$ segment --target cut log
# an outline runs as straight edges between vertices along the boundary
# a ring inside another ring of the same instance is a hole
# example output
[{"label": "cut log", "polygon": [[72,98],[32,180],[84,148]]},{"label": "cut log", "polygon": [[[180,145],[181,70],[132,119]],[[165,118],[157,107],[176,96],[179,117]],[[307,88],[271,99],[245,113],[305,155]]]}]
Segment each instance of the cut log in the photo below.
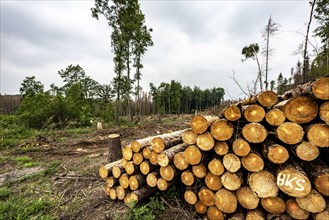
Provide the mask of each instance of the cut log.
[{"label": "cut log", "polygon": [[316,80],[312,86],[312,94],[317,98],[323,100],[329,100],[329,77],[323,77],[325,78],[321,78],[317,80]]},{"label": "cut log", "polygon": [[222,156],[223,156],[228,153],[229,147],[227,143],[226,142],[216,141],[215,144],[214,149],[217,155]]},{"label": "cut log", "polygon": [[249,122],[261,122],[265,117],[266,112],[265,111],[263,107],[257,104],[255,104],[251,105],[243,106],[242,109],[244,118]]},{"label": "cut log", "polygon": [[133,153],[133,152],[130,145],[127,145],[123,147],[122,150],[122,157],[129,161],[132,159]]},{"label": "cut log", "polygon": [[194,144],[196,144],[196,141],[198,134],[193,131],[192,129],[190,129],[186,130],[184,133],[183,131],[182,138],[183,142],[191,145]]},{"label": "cut log", "polygon": [[157,153],[153,151],[151,151],[151,154],[149,160],[152,165],[157,165],[158,163],[157,164],[158,160],[158,153]]},{"label": "cut log", "polygon": [[174,177],[176,173],[176,172],[175,168],[171,165],[169,165],[165,167],[160,167],[160,176],[167,181],[171,181]]},{"label": "cut log", "polygon": [[255,209],[258,207],[259,201],[260,200],[256,193],[254,191],[253,192],[249,186],[244,186],[239,189],[238,189],[236,193],[237,199],[240,205],[245,208],[251,210],[251,209]]},{"label": "cut log", "polygon": [[173,159],[176,154],[180,152],[183,152],[189,145],[185,143],[181,143],[164,151],[158,155],[157,162],[160,166],[167,166]]},{"label": "cut log", "polygon": [[129,186],[129,175],[126,173],[122,174],[119,178],[119,182],[120,186],[121,186],[125,189],[127,189]]},{"label": "cut log", "polygon": [[258,172],[262,170],[263,170],[264,166],[264,162],[261,156],[256,153],[252,152],[246,156],[241,159],[243,167],[250,172]]},{"label": "cut log", "polygon": [[194,207],[197,213],[201,214],[205,214],[207,211],[208,207],[199,200],[195,203]]},{"label": "cut log", "polygon": [[151,155],[151,151],[150,147],[145,147],[144,149],[143,147],[142,154],[145,160],[146,158],[146,160],[150,159]]},{"label": "cut log", "polygon": [[198,178],[204,178],[207,174],[208,171],[206,166],[204,164],[200,163],[200,164],[192,166],[192,173]]},{"label": "cut log", "polygon": [[160,191],[164,191],[168,189],[169,187],[168,181],[167,181],[164,179],[160,177],[159,179],[158,177],[157,183],[157,187]]},{"label": "cut log", "polygon": [[223,188],[222,188],[216,192],[214,198],[216,207],[221,211],[225,213],[232,213],[236,211],[238,203],[237,200],[236,196],[234,193]]},{"label": "cut log", "polygon": [[186,160],[184,154],[184,152],[180,152],[176,154],[175,155],[173,161],[174,164],[177,169],[182,170],[186,170],[189,165],[189,164]]},{"label": "cut log", "polygon": [[278,139],[284,143],[289,144],[291,145],[300,143],[302,141],[304,134],[303,128],[299,124],[292,122],[285,122],[278,127],[275,132]]},{"label": "cut log", "polygon": [[251,143],[260,143],[262,142],[266,139],[267,135],[267,131],[263,125],[258,123],[247,123],[242,129],[242,134],[245,139]]},{"label": "cut log", "polygon": [[295,155],[302,160],[307,161],[311,161],[316,159],[320,154],[319,148],[310,142],[306,141],[302,141],[301,143],[291,148]]},{"label": "cut log", "polygon": [[316,220],[322,220],[327,219],[325,220],[329,219],[329,204],[327,204],[327,207],[324,211],[317,213],[312,214],[313,219]]},{"label": "cut log", "polygon": [[210,172],[209,171],[205,177],[205,180],[204,180],[207,187],[212,190],[215,191],[220,190],[218,189],[222,188],[222,184],[220,176],[215,175]]},{"label": "cut log", "polygon": [[139,168],[142,174],[146,175],[152,171],[155,170],[156,167],[153,165],[148,161],[144,161],[140,164]]},{"label": "cut log", "polygon": [[279,197],[272,197],[268,198],[262,198],[261,200],[261,204],[264,209],[268,212],[272,214],[281,214],[285,212],[286,206],[285,208],[285,203],[283,199]]},{"label": "cut log", "polygon": [[143,161],[144,159],[142,153],[138,152],[137,152],[133,154],[133,163],[136,165],[140,165]]},{"label": "cut log", "polygon": [[275,164],[282,164],[287,161],[289,157],[289,153],[287,149],[283,146],[274,142],[268,142],[263,145],[263,155],[271,162]]},{"label": "cut log", "polygon": [[118,186],[116,189],[117,199],[122,200],[124,199],[128,192],[129,191],[125,189],[121,186]]},{"label": "cut log", "polygon": [[126,172],[126,173],[130,175],[134,173],[138,170],[138,166],[136,165],[131,161],[129,161],[124,168]]},{"label": "cut log", "polygon": [[269,108],[275,105],[278,101],[278,97],[277,93],[274,92],[270,90],[266,91],[264,91],[260,92],[257,96],[257,100],[263,107],[268,108]]},{"label": "cut log", "polygon": [[159,172],[158,171],[154,171],[154,172],[148,174],[146,178],[147,185],[151,187],[155,187],[157,184],[157,180],[160,176]]},{"label": "cut log", "polygon": [[130,193],[128,197],[126,198],[125,199],[125,204],[134,203],[138,203],[149,197],[149,196],[155,192],[155,188],[152,188],[148,186],[143,186],[143,187]]},{"label": "cut log", "polygon": [[224,220],[224,214],[215,206],[210,206],[212,207],[208,207],[207,214],[208,219],[211,220]]},{"label": "cut log", "polygon": [[222,175],[224,173],[225,169],[222,161],[218,158],[215,158],[211,160],[208,164],[208,168],[211,173],[217,176]]},{"label": "cut log", "polygon": [[307,137],[310,142],[319,147],[329,147],[329,126],[323,123],[317,123],[319,124],[314,124],[310,126],[307,130]]},{"label": "cut log", "polygon": [[300,207],[295,199],[290,199],[285,202],[286,206],[286,211],[291,217],[295,219],[299,219],[304,220],[309,219],[309,212],[305,210]]},{"label": "cut log", "polygon": [[107,186],[112,187],[118,182],[118,179],[117,179],[112,176],[107,178],[106,179]]},{"label": "cut log", "polygon": [[197,194],[195,188],[189,187],[185,190],[184,195],[184,199],[188,204],[193,205],[197,202],[198,198],[197,199]]},{"label": "cut log", "polygon": [[107,137],[109,138],[108,141],[108,160],[109,162],[113,162],[121,159],[122,157],[122,153],[121,144],[120,135],[118,134],[111,134]]},{"label": "cut log", "polygon": [[141,186],[145,184],[146,180],[146,179],[145,175],[144,175],[140,173],[139,174],[133,175],[129,177],[129,186],[131,190],[135,190],[140,188]]},{"label": "cut log", "polygon": [[244,220],[246,219],[245,212],[244,214],[243,210],[240,209],[238,210],[233,213],[229,215],[227,219],[230,220]]},{"label": "cut log", "polygon": [[292,218],[287,213],[275,214],[267,213],[266,219],[271,220],[292,220]]},{"label": "cut log", "polygon": [[128,161],[129,160],[124,159],[126,158],[121,158],[120,163],[122,167],[124,167]]},{"label": "cut log", "polygon": [[187,170],[181,173],[181,180],[184,185],[188,186],[192,186],[194,182],[194,176],[192,172],[188,170]]},{"label": "cut log", "polygon": [[240,108],[236,105],[232,104],[234,105],[230,105],[226,107],[223,111],[223,115],[227,120],[232,121],[236,121],[241,118],[241,112]]},{"label": "cut log", "polygon": [[124,173],[124,169],[125,170],[121,165],[122,164],[113,166],[112,173],[113,177],[118,178],[119,178],[122,173]]},{"label": "cut log", "polygon": [[192,146],[187,147],[184,152],[184,155],[187,162],[192,165],[195,165],[200,163],[202,158],[202,154],[200,150],[197,146],[193,145],[190,145]]},{"label": "cut log", "polygon": [[203,187],[203,188],[199,190],[198,195],[198,197],[203,204],[209,207],[214,205],[215,204],[214,193],[209,189],[205,187]]},{"label": "cut log", "polygon": [[111,187],[107,186],[109,185],[104,185],[104,190],[106,195],[110,196],[110,193]]},{"label": "cut log", "polygon": [[211,115],[207,116],[195,115],[192,119],[190,124],[191,128],[195,133],[200,134],[204,133],[208,128],[209,127],[210,127],[213,122],[219,119],[219,118],[220,117]]},{"label": "cut log", "polygon": [[242,138],[238,138],[233,141],[232,146],[233,151],[237,156],[241,156],[242,157],[248,155],[251,149],[249,143],[247,141]]},{"label": "cut log", "polygon": [[317,160],[307,163],[306,162],[302,163],[301,164],[304,170],[309,178],[314,184],[315,189],[323,195],[325,196],[329,196],[329,167],[322,160],[318,159]]},{"label": "cut log", "polygon": [[210,130],[213,137],[217,140],[221,141],[225,141],[231,138],[234,132],[234,129],[232,124],[227,121],[223,119],[218,119],[220,120],[216,120],[211,126]]},{"label": "cut log", "polygon": [[248,210],[246,214],[246,220],[266,220],[266,217],[263,211],[259,209],[255,209],[257,210]]},{"label": "cut log", "polygon": [[320,119],[328,125],[329,125],[329,101],[326,101],[324,102],[320,105],[319,112]]},{"label": "cut log", "polygon": [[112,200],[116,200],[117,199],[116,190],[117,189],[111,188],[109,194],[109,195]]},{"label": "cut log", "polygon": [[286,117],[283,112],[279,109],[272,109],[268,111],[265,116],[265,119],[268,124],[272,126],[278,126],[282,124],[286,119]]},{"label": "cut log", "polygon": [[301,197],[305,196],[310,193],[311,189],[311,185],[310,181],[305,173],[301,167],[296,162],[292,160],[288,160],[285,164],[281,165],[277,168],[277,172],[276,179],[277,185],[281,191],[288,195],[295,197]]},{"label": "cut log", "polygon": [[111,163],[104,165],[100,165],[99,170],[99,176],[104,179],[111,175],[112,175],[112,171],[114,166],[120,165],[120,160],[116,160],[118,161],[115,161]]},{"label": "cut log", "polygon": [[215,145],[215,141],[213,137],[210,132],[206,132],[202,134],[200,134],[198,135],[197,140],[196,142],[198,147],[202,150],[207,151],[211,150],[214,146]]},{"label": "cut log", "polygon": [[257,194],[259,198],[263,198],[276,197],[278,194],[279,189],[276,183],[274,175],[269,172],[265,170],[255,173],[251,173],[248,179],[248,183],[251,189]]},{"label": "cut log", "polygon": [[324,211],[326,208],[326,202],[322,195],[318,192],[316,190],[312,189],[310,193],[307,195],[303,197],[300,197],[296,198],[296,200],[299,206],[303,209],[309,212],[314,213],[318,213]]},{"label": "cut log", "polygon": [[157,137],[152,140],[152,150],[157,153],[159,154],[160,153],[166,149],[168,148],[179,144],[182,143],[182,137],[177,134],[173,135],[175,136],[171,136],[163,137],[164,138]]},{"label": "cut log", "polygon": [[[239,158],[239,157],[232,153],[227,153],[229,154],[224,155],[223,160],[223,165],[226,169],[227,170],[231,172],[237,172],[241,167],[241,162]],[[222,170],[220,169],[219,171],[221,172]],[[210,168],[209,170],[211,171]],[[220,173],[219,175],[221,175]]]},{"label": "cut log", "polygon": [[243,182],[242,174],[239,172],[234,173],[227,171],[221,176],[221,180],[222,184],[227,190],[234,191],[240,188]]}]

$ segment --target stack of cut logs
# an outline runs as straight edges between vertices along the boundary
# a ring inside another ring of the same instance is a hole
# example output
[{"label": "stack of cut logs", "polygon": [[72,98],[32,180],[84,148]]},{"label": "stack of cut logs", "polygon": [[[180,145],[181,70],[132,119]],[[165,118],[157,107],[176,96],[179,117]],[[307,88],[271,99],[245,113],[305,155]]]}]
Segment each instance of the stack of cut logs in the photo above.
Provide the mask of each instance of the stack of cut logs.
[{"label": "stack of cut logs", "polygon": [[329,76],[299,86],[279,97],[274,91],[264,91],[255,96],[229,106],[225,108],[220,116],[207,116],[195,115],[191,121],[189,129],[133,141],[129,145],[122,147],[122,159],[100,167],[99,174],[106,181],[105,192],[113,200],[118,199],[128,203],[134,201],[138,202],[147,197],[157,190],[165,191],[174,181],[181,181],[185,190],[183,197],[188,204],[193,205],[197,213],[210,220],[215,219],[329,219],[329,101]]}]

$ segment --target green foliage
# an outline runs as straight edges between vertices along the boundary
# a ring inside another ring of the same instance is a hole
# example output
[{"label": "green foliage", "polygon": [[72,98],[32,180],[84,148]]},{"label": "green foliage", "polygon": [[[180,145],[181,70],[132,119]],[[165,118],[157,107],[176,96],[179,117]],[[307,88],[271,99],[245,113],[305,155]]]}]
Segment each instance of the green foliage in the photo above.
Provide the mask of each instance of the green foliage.
[{"label": "green foliage", "polygon": [[20,91],[20,92],[24,97],[30,95],[28,96],[33,96],[40,93],[43,93],[44,86],[40,81],[36,81],[35,75],[31,77],[26,77],[21,84]]},{"label": "green foliage", "polygon": [[11,194],[11,192],[9,188],[5,187],[1,187],[0,190],[0,201],[5,199],[9,197]]},{"label": "green foliage", "polygon": [[31,160],[33,159],[27,156],[20,156],[22,157],[18,157],[13,160],[19,165],[23,167],[34,167],[40,165],[40,163],[38,162],[34,162]]}]

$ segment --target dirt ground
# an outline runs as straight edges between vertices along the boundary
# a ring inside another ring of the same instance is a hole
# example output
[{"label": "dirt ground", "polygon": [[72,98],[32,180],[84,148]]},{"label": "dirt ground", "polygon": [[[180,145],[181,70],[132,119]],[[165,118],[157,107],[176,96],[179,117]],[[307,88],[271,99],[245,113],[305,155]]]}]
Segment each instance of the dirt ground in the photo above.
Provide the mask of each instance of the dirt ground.
[{"label": "dirt ground", "polygon": [[[191,117],[190,115],[179,116],[165,117],[160,124],[155,118],[146,118],[141,125],[131,128],[106,128],[102,130],[96,131],[74,138],[60,139],[61,133],[52,136],[40,137],[34,145],[38,146],[31,150],[21,151],[20,149],[26,147],[25,145],[17,146],[16,150],[9,151],[6,156],[14,157],[17,156],[27,156],[33,159],[33,161],[40,161],[46,164],[49,164],[55,161],[59,164],[56,172],[50,175],[50,185],[47,189],[36,184],[32,188],[35,196],[40,196],[46,194],[56,199],[57,205],[53,211],[60,219],[91,219],[95,220],[112,219],[116,216],[124,215],[128,208],[120,201],[111,201],[104,193],[104,183],[98,175],[98,167],[102,164],[106,164],[108,155],[107,136],[113,133],[120,133],[122,145],[129,144],[132,140],[183,129],[188,128]],[[166,211],[156,219],[198,219],[198,216],[193,212],[193,208],[184,203],[179,196],[175,198],[160,198],[166,203]],[[6,182],[15,180],[9,178],[10,173],[18,169],[14,162],[9,161],[1,166],[0,177]],[[43,168],[36,167],[37,172]],[[11,187],[17,187],[15,182]],[[23,183],[30,184],[28,180]]]}]

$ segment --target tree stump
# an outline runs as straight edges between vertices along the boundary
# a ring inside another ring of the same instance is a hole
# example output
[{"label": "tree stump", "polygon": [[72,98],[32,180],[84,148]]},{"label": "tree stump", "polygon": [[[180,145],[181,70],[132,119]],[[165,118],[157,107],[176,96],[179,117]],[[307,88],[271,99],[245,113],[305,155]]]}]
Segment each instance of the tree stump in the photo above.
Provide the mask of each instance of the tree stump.
[{"label": "tree stump", "polygon": [[122,153],[121,144],[120,135],[118,134],[111,134],[107,137],[109,138],[108,143],[109,154],[108,155],[108,161],[111,162],[119,160],[122,158]]}]

